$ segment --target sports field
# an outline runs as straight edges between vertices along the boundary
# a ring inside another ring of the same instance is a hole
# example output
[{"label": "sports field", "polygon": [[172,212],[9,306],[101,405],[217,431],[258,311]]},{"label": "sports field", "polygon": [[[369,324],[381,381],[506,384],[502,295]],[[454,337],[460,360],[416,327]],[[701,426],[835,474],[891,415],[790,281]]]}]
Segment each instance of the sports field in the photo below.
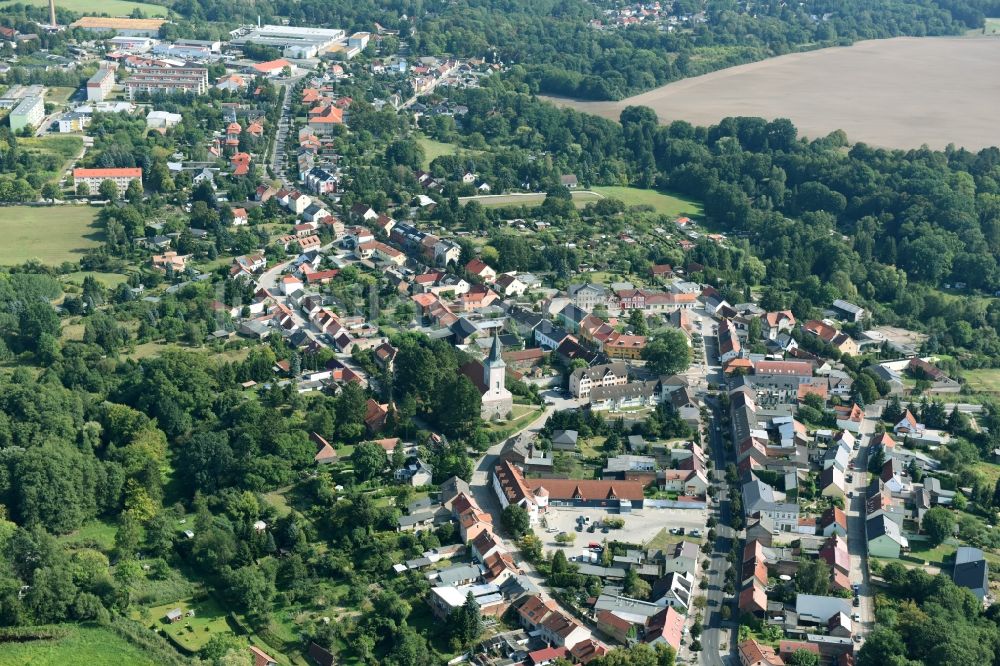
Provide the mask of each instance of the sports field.
[{"label": "sports field", "polygon": [[684,216],[699,219],[703,213],[702,204],[653,190],[631,187],[606,186],[590,188],[595,192],[609,198],[614,198],[622,201],[628,206],[650,206],[656,213],[673,217]]},{"label": "sports field", "polygon": [[0,207],[0,265],[19,264],[31,259],[39,259],[43,264],[54,265],[67,261],[77,261],[89,249],[98,246],[103,233],[97,226],[95,220],[95,209],[88,206],[10,206]]},{"label": "sports field", "polygon": [[[894,148],[919,148],[923,143],[940,150],[950,143],[973,150],[996,145],[999,140],[995,110],[1000,107],[1000,88],[996,84],[996,74],[1000,67],[1000,40],[990,36],[968,37],[900,38],[859,42],[852,46],[790,54],[678,81],[624,100],[592,102],[552,98],[553,102],[617,120],[625,107],[638,104],[654,109],[663,124],[682,119],[700,125],[714,124],[730,115],[790,119],[802,134],[815,139],[842,128],[850,140]],[[1000,21],[988,23],[987,31],[1000,28]]]},{"label": "sports field", "polygon": [[15,642],[5,643],[0,651],[0,666],[64,666],[70,664],[85,664],[89,666],[119,666],[123,664],[138,666],[156,666],[157,662],[141,650],[111,631],[95,627],[71,626],[67,636],[57,640],[44,640],[19,643]]},{"label": "sports field", "polygon": [[[133,2],[125,0],[57,0],[57,7],[81,14],[105,14],[116,17],[127,17],[137,8],[148,17],[166,17],[168,8],[162,6],[138,2]],[[15,0],[19,3],[39,7],[48,7],[48,0]],[[4,5],[13,4],[15,2],[4,2],[0,4],[0,10]]]}]

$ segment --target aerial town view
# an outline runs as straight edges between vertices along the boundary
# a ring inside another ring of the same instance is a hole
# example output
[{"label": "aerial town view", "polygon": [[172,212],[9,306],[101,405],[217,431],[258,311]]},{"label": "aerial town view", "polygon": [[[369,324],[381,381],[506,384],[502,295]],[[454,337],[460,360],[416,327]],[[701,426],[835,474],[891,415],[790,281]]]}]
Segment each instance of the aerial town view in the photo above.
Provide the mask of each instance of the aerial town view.
[{"label": "aerial town view", "polygon": [[574,0],[0,0],[0,666],[1000,666],[1000,510],[1000,0],[804,0],[797,2]]}]

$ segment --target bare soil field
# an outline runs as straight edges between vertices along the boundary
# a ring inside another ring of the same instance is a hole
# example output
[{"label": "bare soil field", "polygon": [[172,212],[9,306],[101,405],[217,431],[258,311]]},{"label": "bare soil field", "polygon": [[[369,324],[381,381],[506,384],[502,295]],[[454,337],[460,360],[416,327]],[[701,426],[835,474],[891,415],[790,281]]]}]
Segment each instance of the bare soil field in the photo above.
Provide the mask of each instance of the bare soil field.
[{"label": "bare soil field", "polygon": [[1000,125],[996,122],[1000,103],[1000,38],[982,36],[946,38],[901,38],[861,42],[855,45],[787,55],[673,83],[618,102],[588,102],[546,97],[555,103],[617,120],[623,107],[642,104],[655,110],[663,124],[679,119],[702,125],[714,124],[726,116],[753,116],[791,119],[802,135],[815,138],[843,128],[850,141],[895,148],[915,148],[924,144],[940,149],[951,143],[973,150],[1000,144]]}]

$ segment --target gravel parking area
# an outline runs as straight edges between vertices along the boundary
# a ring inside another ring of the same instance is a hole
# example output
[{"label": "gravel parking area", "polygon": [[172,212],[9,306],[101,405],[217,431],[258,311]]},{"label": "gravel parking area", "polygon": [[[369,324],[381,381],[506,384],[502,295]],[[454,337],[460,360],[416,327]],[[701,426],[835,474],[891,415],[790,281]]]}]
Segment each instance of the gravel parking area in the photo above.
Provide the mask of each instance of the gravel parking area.
[{"label": "gravel parking area", "polygon": [[[662,530],[683,527],[687,533],[692,529],[699,529],[705,534],[708,510],[665,509],[647,508],[624,514],[620,514],[596,508],[567,508],[548,509],[535,529],[535,533],[543,542],[543,549],[553,551],[558,548],[565,550],[567,557],[577,554],[591,542],[601,542],[605,539],[645,544],[658,535]],[[588,532],[589,524],[585,524],[580,532],[576,532],[577,520],[580,516],[589,517],[592,524],[600,523],[605,517],[622,518],[626,524],[622,529],[611,529],[606,535],[599,526],[592,532]],[[561,532],[575,534],[576,538],[573,544],[566,546],[556,543],[555,536]]]}]

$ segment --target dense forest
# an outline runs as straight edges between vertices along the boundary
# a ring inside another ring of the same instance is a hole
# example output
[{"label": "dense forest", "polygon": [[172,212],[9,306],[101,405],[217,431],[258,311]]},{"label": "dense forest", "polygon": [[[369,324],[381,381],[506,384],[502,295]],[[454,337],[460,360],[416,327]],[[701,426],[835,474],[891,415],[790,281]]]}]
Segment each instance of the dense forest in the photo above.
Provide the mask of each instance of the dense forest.
[{"label": "dense forest", "polygon": [[376,22],[410,39],[416,53],[451,54],[463,57],[485,57],[516,66],[517,75],[530,83],[533,91],[595,99],[616,99],[675,80],[802,49],[904,35],[920,36],[957,34],[983,25],[983,16],[1000,13],[997,0],[890,0],[874,3],[863,0],[810,0],[800,3],[769,2],[748,4],[725,0],[676,3],[675,11],[704,17],[691,29],[668,31],[649,25],[616,30],[596,30],[589,22],[602,18],[603,5],[582,0],[475,0],[467,2],[396,0],[387,3],[314,0],[267,0],[251,4],[225,0],[177,0],[172,8],[189,22],[167,27],[168,34],[207,34],[220,28],[205,23],[255,23],[259,14],[265,22],[286,16],[292,24],[334,26],[350,30],[371,30]]}]

